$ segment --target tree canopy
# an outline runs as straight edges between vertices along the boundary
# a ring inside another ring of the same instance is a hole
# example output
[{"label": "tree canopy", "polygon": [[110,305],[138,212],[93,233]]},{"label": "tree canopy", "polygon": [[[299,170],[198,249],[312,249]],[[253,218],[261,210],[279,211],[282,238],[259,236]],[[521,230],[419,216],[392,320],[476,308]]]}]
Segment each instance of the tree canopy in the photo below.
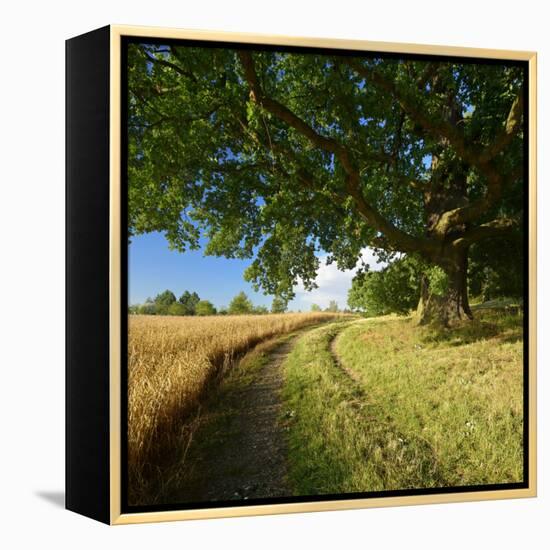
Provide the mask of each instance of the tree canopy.
[{"label": "tree canopy", "polygon": [[348,304],[353,309],[363,311],[369,316],[385,315],[389,313],[396,313],[403,314],[407,313],[417,305],[419,299],[420,285],[420,278],[424,265],[414,258],[406,256],[398,259],[391,263],[380,271],[361,272],[353,281],[348,296]]},{"label": "tree canopy", "polygon": [[213,304],[207,300],[201,300],[196,304],[195,311],[196,315],[200,316],[211,315],[215,315],[217,311]]},{"label": "tree canopy", "polygon": [[179,298],[179,302],[184,308],[185,315],[195,315],[197,306],[200,301],[199,295],[195,292],[190,293],[187,289]]},{"label": "tree canopy", "polygon": [[272,301],[271,310],[272,313],[284,313],[287,309],[287,301],[280,297],[276,296]]},{"label": "tree canopy", "polygon": [[467,60],[430,60],[366,54],[354,56],[341,53],[261,51],[195,46],[131,44],[128,51],[129,113],[129,230],[130,236],[152,231],[163,231],[173,249],[198,249],[201,236],[207,240],[205,254],[254,259],[244,277],[266,292],[290,300],[298,280],[308,289],[314,288],[321,250],[342,269],[354,268],[364,247],[374,247],[382,260],[392,258],[397,251],[417,255],[427,262],[441,267],[450,280],[447,314],[470,315],[465,284],[470,247],[477,242],[518,232],[522,222],[524,69],[519,63],[471,62]]},{"label": "tree canopy", "polygon": [[175,302],[176,302],[176,298],[173,292],[169,290],[165,290],[165,291],[161,293],[156,296],[154,301],[156,305],[165,306],[169,306]]},{"label": "tree canopy", "polygon": [[246,314],[253,313],[254,307],[252,303],[246,294],[242,291],[234,297],[231,301],[229,305],[228,312],[230,314]]}]

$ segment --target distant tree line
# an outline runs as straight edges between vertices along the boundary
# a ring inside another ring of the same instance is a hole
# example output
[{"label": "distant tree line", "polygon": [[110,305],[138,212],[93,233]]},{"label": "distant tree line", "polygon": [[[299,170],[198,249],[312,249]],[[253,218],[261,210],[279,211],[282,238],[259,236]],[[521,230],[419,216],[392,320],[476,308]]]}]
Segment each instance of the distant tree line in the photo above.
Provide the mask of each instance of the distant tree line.
[{"label": "distant tree line", "polygon": [[[279,314],[287,312],[288,302],[281,297],[275,296],[270,309],[262,305],[254,305],[246,293],[242,291],[235,295],[227,307],[223,306],[218,309],[210,301],[201,299],[196,292],[185,291],[178,299],[171,290],[166,290],[157,295],[154,299],[148,297],[143,304],[130,305],[128,309],[130,314],[192,316],[223,315]],[[336,313],[341,312],[335,300],[331,300],[325,310],[315,303],[311,305],[311,312],[327,312]],[[344,310],[345,313],[351,310]]]},{"label": "distant tree line", "polygon": [[177,299],[175,294],[169,290],[165,290],[157,295],[154,299],[149,298],[142,304],[129,306],[129,314],[162,315],[196,316],[217,315],[243,315],[277,313],[284,313],[287,309],[287,303],[283,298],[274,297],[270,311],[265,305],[254,305],[245,292],[238,293],[231,301],[228,307],[216,308],[213,303],[208,300],[201,299],[197,293],[186,291]]},{"label": "distant tree line", "polygon": [[[319,312],[323,311],[331,313],[336,313],[340,312],[340,310],[338,304],[335,300],[330,300],[329,303],[328,307],[327,307],[323,310],[318,304],[314,303],[311,306],[311,311],[314,312]],[[344,313],[349,313],[349,310],[343,310]]]}]

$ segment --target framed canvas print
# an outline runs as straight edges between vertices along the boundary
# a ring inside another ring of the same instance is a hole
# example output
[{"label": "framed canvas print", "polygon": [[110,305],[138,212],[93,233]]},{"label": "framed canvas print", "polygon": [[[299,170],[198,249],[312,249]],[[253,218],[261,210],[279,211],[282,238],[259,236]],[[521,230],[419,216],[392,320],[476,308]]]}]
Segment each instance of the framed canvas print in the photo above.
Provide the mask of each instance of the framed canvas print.
[{"label": "framed canvas print", "polygon": [[536,54],[524,52],[136,27],[109,26],[67,41],[67,402],[66,500],[68,509],[111,524],[536,496],[535,362],[536,310]]}]

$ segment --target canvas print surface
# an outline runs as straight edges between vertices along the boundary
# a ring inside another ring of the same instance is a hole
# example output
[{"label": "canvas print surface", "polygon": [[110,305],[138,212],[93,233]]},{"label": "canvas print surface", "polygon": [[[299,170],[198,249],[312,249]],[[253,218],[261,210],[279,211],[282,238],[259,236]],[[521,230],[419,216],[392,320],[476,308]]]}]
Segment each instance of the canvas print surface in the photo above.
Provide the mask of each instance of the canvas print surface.
[{"label": "canvas print surface", "polygon": [[127,216],[127,319],[123,448],[123,503],[130,510],[218,506],[389,495],[526,486],[525,328],[527,183],[526,158],[526,63],[518,62],[178,41],[128,40],[123,45],[124,202]]}]

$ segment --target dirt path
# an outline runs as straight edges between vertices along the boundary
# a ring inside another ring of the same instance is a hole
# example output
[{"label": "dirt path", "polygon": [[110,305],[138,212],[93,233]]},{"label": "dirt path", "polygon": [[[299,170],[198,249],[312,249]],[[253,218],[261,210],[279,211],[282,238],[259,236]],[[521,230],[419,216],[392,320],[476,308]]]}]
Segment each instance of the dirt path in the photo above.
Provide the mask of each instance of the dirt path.
[{"label": "dirt path", "polygon": [[203,422],[205,427],[196,439],[203,438],[191,450],[186,462],[187,474],[177,497],[180,502],[222,501],[286,496],[290,495],[287,483],[287,447],[280,421],[282,412],[280,394],[283,383],[281,365],[300,335],[291,338],[275,345],[267,354],[267,360],[248,385],[232,392],[206,410]]},{"label": "dirt path", "polygon": [[[345,366],[342,361],[338,353],[337,348],[337,342],[341,332],[340,332],[331,340],[329,348],[335,364],[342,372],[356,384],[361,384],[361,381],[357,373],[353,370]],[[363,391],[361,388],[361,392]]]}]

